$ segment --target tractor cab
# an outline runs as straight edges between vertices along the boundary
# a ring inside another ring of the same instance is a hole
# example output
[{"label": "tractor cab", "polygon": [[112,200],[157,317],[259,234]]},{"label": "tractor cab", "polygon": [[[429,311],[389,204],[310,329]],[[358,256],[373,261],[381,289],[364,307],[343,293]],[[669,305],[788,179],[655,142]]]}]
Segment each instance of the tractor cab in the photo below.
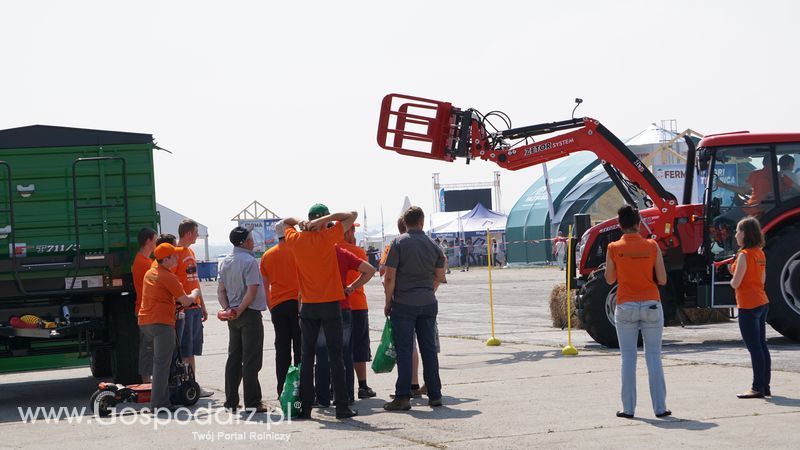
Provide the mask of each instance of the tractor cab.
[{"label": "tractor cab", "polygon": [[[764,226],[783,212],[796,208],[800,202],[800,175],[797,171],[800,167],[800,142],[774,142],[776,138],[788,135],[761,135],[746,133],[733,133],[706,137],[700,144],[698,162],[706,184],[705,198],[708,229],[708,246],[709,258],[715,261],[725,260],[733,256],[738,249],[734,236],[737,222],[746,216],[756,217]],[[794,135],[795,140],[800,136]]]}]

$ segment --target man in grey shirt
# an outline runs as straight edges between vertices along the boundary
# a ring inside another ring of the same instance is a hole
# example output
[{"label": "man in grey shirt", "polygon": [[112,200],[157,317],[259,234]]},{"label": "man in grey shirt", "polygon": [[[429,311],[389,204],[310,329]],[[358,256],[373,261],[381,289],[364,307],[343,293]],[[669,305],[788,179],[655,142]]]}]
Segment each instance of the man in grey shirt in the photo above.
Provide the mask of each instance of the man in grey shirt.
[{"label": "man in grey shirt", "polygon": [[236,314],[228,320],[229,336],[228,358],[225,369],[225,407],[234,410],[239,408],[238,386],[243,380],[245,409],[253,409],[257,412],[269,412],[268,406],[263,403],[258,374],[262,367],[264,332],[261,312],[267,309],[267,302],[258,262],[253,253],[254,243],[252,235],[246,228],[236,227],[230,232],[230,240],[234,247],[233,254],[228,256],[222,261],[219,272],[218,299],[224,310],[233,310]]},{"label": "man in grey shirt", "polygon": [[423,376],[427,389],[428,405],[434,407],[442,405],[438,358],[435,341],[438,306],[435,291],[439,284],[446,281],[444,255],[441,249],[423,232],[424,214],[421,208],[412,206],[404,213],[403,218],[407,231],[392,242],[387,256],[384,282],[385,296],[385,315],[390,316],[397,355],[398,374],[394,401],[384,404],[384,409],[394,411],[411,409],[412,351],[415,331],[419,344],[419,352],[423,365]]}]

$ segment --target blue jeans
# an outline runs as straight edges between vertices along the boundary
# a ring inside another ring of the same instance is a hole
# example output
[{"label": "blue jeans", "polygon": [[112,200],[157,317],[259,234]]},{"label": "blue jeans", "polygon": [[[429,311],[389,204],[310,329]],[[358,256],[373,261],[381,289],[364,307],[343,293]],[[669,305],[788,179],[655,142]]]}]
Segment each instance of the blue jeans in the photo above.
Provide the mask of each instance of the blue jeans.
[{"label": "blue jeans", "polygon": [[756,308],[750,309],[739,309],[739,327],[746,346],[750,354],[753,371],[753,375],[752,390],[761,393],[767,393],[770,389],[771,373],[771,359],[767,344],[765,335],[766,323],[766,319],[770,305],[766,304]]},{"label": "blue jeans", "polygon": [[396,398],[411,398],[412,354],[414,334],[416,332],[419,348],[419,352],[423,365],[423,378],[428,391],[428,397],[432,400],[437,400],[441,398],[441,383],[439,375],[439,365],[436,347],[436,319],[438,311],[438,302],[422,306],[412,306],[392,302],[391,319],[396,350],[398,375],[395,394]]},{"label": "blue jeans", "polygon": [[641,330],[644,342],[645,358],[648,371],[649,387],[652,404],[655,414],[660,414],[667,410],[665,401],[666,389],[664,374],[661,359],[662,336],[664,321],[662,306],[659,301],[652,300],[648,301],[628,302],[617,306],[615,310],[615,322],[622,362],[621,375],[621,396],[623,407],[623,412],[633,415],[636,407],[636,379],[637,345],[639,330]]},{"label": "blue jeans", "polygon": [[[324,330],[321,330],[318,336],[316,344],[316,353],[317,359],[315,371],[315,390],[317,401],[322,406],[329,405],[331,401],[331,375],[325,336]],[[348,402],[354,402],[354,377],[352,343],[352,312],[349,310],[341,310],[342,322],[342,350],[343,362],[345,370],[345,380],[347,388]]]}]

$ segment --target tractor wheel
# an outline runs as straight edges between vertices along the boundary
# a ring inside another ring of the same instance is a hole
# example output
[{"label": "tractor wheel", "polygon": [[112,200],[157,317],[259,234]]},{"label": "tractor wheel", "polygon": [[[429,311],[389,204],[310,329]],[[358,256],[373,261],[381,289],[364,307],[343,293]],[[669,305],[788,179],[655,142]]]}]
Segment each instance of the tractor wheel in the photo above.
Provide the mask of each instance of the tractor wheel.
[{"label": "tractor wheel", "polygon": [[800,340],[800,227],[789,227],[769,239],[765,247],[767,262],[766,281],[765,286],[770,302],[770,306],[767,321],[774,329],[784,336],[796,340]]},{"label": "tractor wheel", "polygon": [[141,382],[138,366],[139,344],[139,330],[136,320],[133,303],[125,297],[119,296],[108,296],[103,303],[108,312],[109,326],[113,348],[112,366],[114,382],[120,384],[135,384]]},{"label": "tractor wheel", "polygon": [[[659,286],[660,296],[664,318],[665,328],[667,323],[677,318],[677,313],[679,301],[678,297],[680,294],[676,286],[680,286],[681,278],[679,274],[668,273],[667,284],[663,286]],[[679,304],[683,304],[682,300]]]},{"label": "tractor wheel", "polygon": [[90,397],[90,406],[95,414],[100,417],[105,417],[111,415],[111,409],[117,404],[115,392],[108,390],[98,390]]},{"label": "tractor wheel", "polygon": [[91,352],[90,359],[90,369],[93,376],[97,378],[104,378],[112,376],[112,352],[108,349],[96,349]]},{"label": "tractor wheel", "polygon": [[583,327],[592,338],[601,345],[613,348],[619,347],[614,320],[614,311],[616,304],[616,285],[612,286],[607,285],[604,275],[605,269],[600,269],[593,272],[588,278],[587,283],[582,287]]},{"label": "tractor wheel", "polygon": [[199,399],[200,393],[200,389],[199,384],[194,381],[187,381],[182,384],[177,390],[176,394],[177,398],[177,403],[181,404],[185,406],[191,406],[197,403]]}]

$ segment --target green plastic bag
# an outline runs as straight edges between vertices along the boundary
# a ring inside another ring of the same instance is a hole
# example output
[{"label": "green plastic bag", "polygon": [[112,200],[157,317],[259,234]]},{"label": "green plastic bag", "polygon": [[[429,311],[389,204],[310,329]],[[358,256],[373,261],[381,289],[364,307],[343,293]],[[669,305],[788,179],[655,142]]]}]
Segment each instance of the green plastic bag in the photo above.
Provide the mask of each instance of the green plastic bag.
[{"label": "green plastic bag", "polygon": [[285,417],[292,418],[296,417],[300,414],[301,406],[299,391],[300,381],[300,364],[296,366],[290,366],[288,370],[282,392],[280,396],[280,405]]},{"label": "green plastic bag", "polygon": [[371,365],[372,369],[375,373],[389,373],[394,369],[396,362],[396,351],[393,337],[391,320],[387,317],[382,334],[381,341]]}]

